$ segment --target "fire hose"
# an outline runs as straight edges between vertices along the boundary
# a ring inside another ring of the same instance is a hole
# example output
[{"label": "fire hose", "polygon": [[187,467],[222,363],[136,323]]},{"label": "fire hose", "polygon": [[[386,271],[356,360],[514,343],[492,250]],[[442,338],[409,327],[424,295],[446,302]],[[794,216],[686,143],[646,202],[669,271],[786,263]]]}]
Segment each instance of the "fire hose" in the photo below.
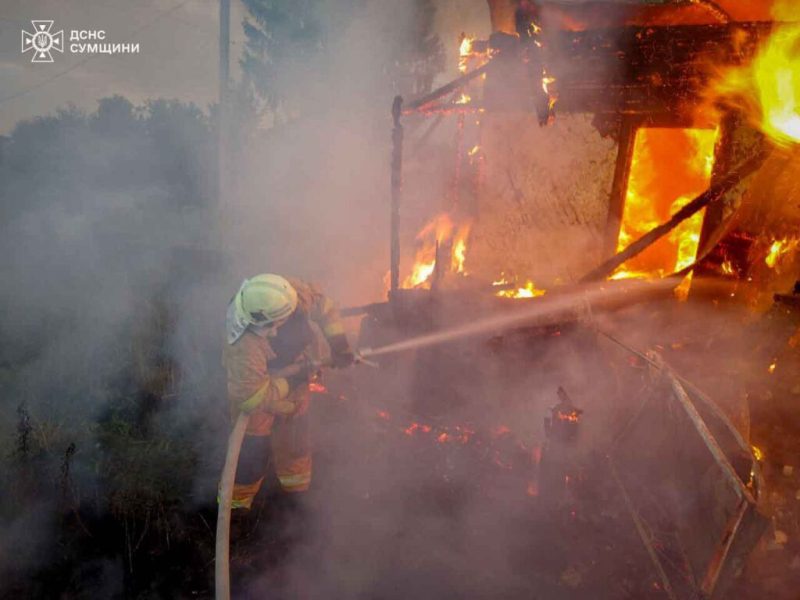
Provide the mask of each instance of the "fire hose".
[{"label": "fire hose", "polygon": [[[356,363],[379,366],[366,359],[373,357],[441,344],[456,339],[475,335],[489,331],[496,331],[515,327],[525,323],[540,322],[553,315],[581,307],[585,304],[598,303],[624,297],[630,302],[630,294],[635,291],[650,292],[654,287],[665,286],[671,287],[667,281],[644,284],[630,281],[625,287],[618,287],[612,293],[600,285],[570,292],[560,297],[548,298],[524,310],[468,322],[439,331],[392,343],[376,348],[363,348],[356,352]],[[249,414],[240,413],[230,434],[225,463],[220,481],[216,544],[215,587],[215,600],[230,600],[229,548],[231,508],[233,488],[240,451],[249,419]],[[290,377],[308,367],[302,364],[292,365],[273,374],[277,377]],[[314,367],[323,368],[331,365],[325,363],[314,363]]]},{"label": "fire hose", "polygon": [[[226,457],[219,485],[218,512],[215,555],[215,600],[230,600],[230,573],[229,569],[230,551],[230,527],[233,489],[240,452],[247,427],[251,415],[241,411],[229,436]],[[291,377],[308,368],[308,363],[297,363],[273,373],[274,377],[284,378]],[[366,356],[370,351],[356,352],[355,364],[377,365],[367,360]],[[329,361],[311,363],[312,368],[316,370],[332,366]]]}]

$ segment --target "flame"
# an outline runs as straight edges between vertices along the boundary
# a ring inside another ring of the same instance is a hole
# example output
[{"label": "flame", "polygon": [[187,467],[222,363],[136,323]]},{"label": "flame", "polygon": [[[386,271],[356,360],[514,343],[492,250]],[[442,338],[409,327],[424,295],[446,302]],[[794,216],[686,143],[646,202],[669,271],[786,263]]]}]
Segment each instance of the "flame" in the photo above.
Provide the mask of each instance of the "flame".
[{"label": "flame", "polygon": [[767,370],[771,374],[775,372],[777,365],[777,359],[775,359],[769,366]]},{"label": "flame", "polygon": [[452,253],[452,270],[457,273],[465,273],[464,264],[466,257],[466,238],[457,238],[454,243]]},{"label": "flame", "polygon": [[545,94],[550,94],[548,87],[551,84],[555,82],[555,78],[547,75],[545,70],[544,76],[542,78],[542,89]]},{"label": "flame", "polygon": [[411,273],[403,282],[403,288],[414,288],[423,285],[431,276],[435,267],[437,244],[442,244],[451,234],[453,227],[452,221],[447,213],[441,213],[435,217],[422,228],[416,237],[418,247]]},{"label": "flame", "polygon": [[464,105],[470,103],[471,99],[471,97],[467,94],[463,92],[462,92],[460,96],[455,102],[455,104],[462,105]]},{"label": "flame", "polygon": [[721,264],[720,268],[723,274],[728,275],[732,275],[735,273],[734,268],[732,263],[728,258]]},{"label": "flame", "polygon": [[404,288],[413,288],[421,286],[426,283],[432,274],[435,267],[435,259],[429,262],[424,262],[416,261],[412,269],[412,273],[404,280],[403,285]]},{"label": "flame", "polygon": [[[777,144],[787,146],[800,141],[800,26],[796,23],[782,23],[776,25],[771,34],[759,47],[752,61],[748,65],[734,67],[725,71],[712,83],[711,98],[724,98],[746,113],[751,121]],[[797,21],[798,0],[785,0],[777,2],[773,8],[773,16],[776,21],[786,20]]]},{"label": "flame", "polygon": [[459,59],[458,68],[460,72],[465,73],[467,70],[467,62],[473,51],[473,43],[475,39],[475,36],[469,36],[462,34],[459,51]]},{"label": "flame", "polygon": [[544,70],[542,80],[542,89],[544,93],[548,96],[548,108],[552,110],[557,102],[557,95],[553,93],[550,87],[556,80],[554,76],[548,75],[547,70]]},{"label": "flame", "polygon": [[[529,280],[524,287],[519,287],[516,289],[506,289],[496,292],[495,295],[499,297],[516,298],[532,298],[541,296],[545,294],[546,290],[536,288],[533,282]],[[501,280],[493,283],[493,285],[502,285],[506,284],[505,280]]]},{"label": "flame", "polygon": [[321,383],[313,381],[309,383],[309,388],[310,392],[315,393],[323,393],[327,392],[327,388]]},{"label": "flame", "polygon": [[467,241],[470,230],[470,223],[463,223],[457,227],[448,213],[441,213],[428,222],[416,236],[417,244],[417,249],[411,273],[403,282],[403,288],[412,288],[421,287],[426,284],[436,268],[436,249],[438,244],[440,250],[440,257],[449,242],[451,242],[449,267],[452,272],[466,275],[465,265],[467,248]]},{"label": "flame", "polygon": [[754,445],[751,446],[751,447],[754,458],[758,461],[762,461],[764,457],[764,453],[761,449]]},{"label": "flame", "polygon": [[[707,188],[710,182],[718,130],[642,128],[637,131],[620,232],[617,247],[618,253],[635,240],[663,222]],[[661,277],[683,269],[694,261],[697,253],[704,212],[700,210],[646,250],[625,263],[612,275],[611,279]],[[687,292],[690,281],[684,284]]]},{"label": "flame", "polygon": [[784,238],[782,239],[773,241],[764,260],[767,265],[772,269],[774,269],[780,260],[787,254],[797,249],[797,248],[800,243],[800,239],[790,238]]}]

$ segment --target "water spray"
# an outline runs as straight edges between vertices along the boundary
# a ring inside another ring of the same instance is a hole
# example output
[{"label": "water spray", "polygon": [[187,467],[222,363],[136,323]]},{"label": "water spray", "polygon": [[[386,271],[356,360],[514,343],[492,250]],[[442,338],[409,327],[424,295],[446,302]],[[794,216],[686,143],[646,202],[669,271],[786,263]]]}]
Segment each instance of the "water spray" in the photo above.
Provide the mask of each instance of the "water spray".
[{"label": "water spray", "polygon": [[422,335],[376,348],[364,348],[357,352],[362,361],[368,358],[405,351],[419,349],[489,332],[499,333],[518,326],[550,322],[557,316],[570,312],[587,312],[594,309],[633,304],[651,298],[653,294],[674,288],[676,281],[666,278],[654,281],[634,280],[613,283],[603,282],[581,287],[577,289],[545,295],[511,313],[491,316],[436,332]]},{"label": "water spray", "polygon": [[[354,364],[362,364],[377,367],[369,358],[427,347],[488,332],[498,333],[522,325],[541,324],[553,321],[557,316],[569,313],[590,313],[597,309],[624,306],[647,300],[676,285],[674,279],[666,278],[655,281],[640,281],[632,280],[610,284],[606,282],[591,284],[549,294],[506,314],[496,315],[376,348],[364,348],[356,353]],[[216,600],[230,600],[229,551],[230,521],[232,494],[239,454],[249,418],[248,414],[240,413],[229,438],[228,450],[219,488],[219,503],[216,542],[215,590]],[[290,377],[309,365],[292,365],[272,375],[278,377]],[[328,360],[311,364],[316,368],[330,367]]]}]

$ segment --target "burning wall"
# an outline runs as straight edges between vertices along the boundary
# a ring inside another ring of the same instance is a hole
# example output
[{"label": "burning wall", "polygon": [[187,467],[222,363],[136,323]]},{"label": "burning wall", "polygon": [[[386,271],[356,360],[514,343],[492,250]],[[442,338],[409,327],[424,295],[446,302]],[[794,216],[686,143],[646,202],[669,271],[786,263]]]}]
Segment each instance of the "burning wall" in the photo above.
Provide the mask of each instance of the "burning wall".
[{"label": "burning wall", "polygon": [[503,272],[524,280],[531,279],[538,285],[548,286],[560,278],[567,280],[579,277],[596,263],[606,217],[616,148],[612,140],[602,139],[585,116],[559,118],[549,129],[540,127],[534,114],[486,114],[482,124],[482,145],[485,157],[485,181],[480,192],[479,218],[470,237],[467,265],[470,271],[488,277]]}]

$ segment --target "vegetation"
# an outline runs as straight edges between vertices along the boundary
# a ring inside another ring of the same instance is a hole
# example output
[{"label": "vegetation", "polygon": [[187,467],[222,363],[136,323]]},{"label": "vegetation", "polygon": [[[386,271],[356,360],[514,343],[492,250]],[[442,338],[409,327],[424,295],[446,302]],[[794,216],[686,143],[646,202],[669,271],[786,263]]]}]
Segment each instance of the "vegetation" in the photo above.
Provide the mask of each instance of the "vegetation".
[{"label": "vegetation", "polygon": [[[134,591],[140,585],[167,585],[151,578],[141,563],[156,554],[210,537],[201,506],[214,504],[214,479],[221,435],[209,429],[225,410],[215,345],[202,338],[217,334],[212,320],[207,327],[191,327],[181,311],[196,309],[202,317],[204,306],[192,304],[196,287],[215,277],[215,254],[205,249],[213,229],[209,215],[214,136],[209,118],[195,106],[160,99],[137,106],[119,96],[100,100],[97,110],[89,115],[73,108],[19,125],[3,142],[0,166],[2,224],[0,234],[0,270],[10,292],[0,299],[0,412],[1,475],[0,526],[3,547],[16,549],[2,561],[4,585],[20,597],[60,595],[65,590],[79,592],[84,578],[98,577]],[[110,565],[127,575],[108,577],[100,573]],[[95,562],[100,571],[87,575],[81,565]],[[175,526],[188,518],[194,524]]]}]

